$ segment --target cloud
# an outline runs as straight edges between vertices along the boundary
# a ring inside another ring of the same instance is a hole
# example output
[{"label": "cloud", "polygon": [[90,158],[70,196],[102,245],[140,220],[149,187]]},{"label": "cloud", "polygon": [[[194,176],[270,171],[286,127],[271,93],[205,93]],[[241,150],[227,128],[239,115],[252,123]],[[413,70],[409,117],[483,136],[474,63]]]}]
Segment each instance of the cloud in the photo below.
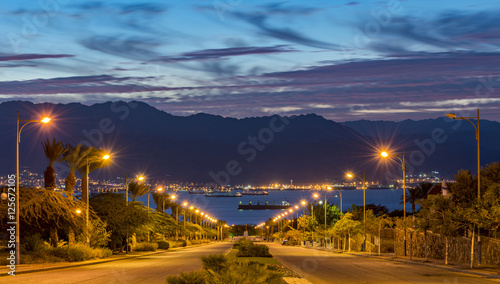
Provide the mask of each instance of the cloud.
[{"label": "cloud", "polygon": [[258,28],[260,34],[270,37],[288,42],[302,45],[312,47],[324,49],[336,49],[340,47],[334,44],[309,38],[301,34],[301,33],[290,28],[281,28],[273,27],[267,24],[268,16],[261,14],[249,14],[238,12],[234,12],[233,15],[237,18],[243,20],[248,23]]},{"label": "cloud", "polygon": [[237,47],[218,49],[209,49],[203,50],[184,53],[179,56],[165,56],[153,61],[170,62],[195,61],[211,60],[215,60],[227,57],[250,55],[257,55],[278,53],[291,52],[296,50],[288,49],[286,45],[276,45],[278,46],[262,47]]},{"label": "cloud", "polygon": [[61,58],[74,57],[74,55],[64,54],[27,54],[1,55],[0,53],[0,61],[18,61],[31,60],[40,59],[57,58]]},{"label": "cloud", "polygon": [[150,38],[138,37],[126,37],[122,38],[118,37],[98,36],[93,36],[83,40],[80,42],[84,47],[104,53],[124,58],[143,61],[144,60],[151,60],[159,55],[151,50],[161,44],[159,42]]},{"label": "cloud", "polygon": [[[384,53],[390,53],[403,54],[418,51],[427,50],[432,47],[437,51],[457,51],[461,50],[482,51],[496,51],[500,45],[500,11],[496,10],[490,11],[479,11],[475,12],[453,11],[444,12],[435,17],[420,18],[415,16],[393,17],[389,24],[381,28],[379,35],[369,38],[370,42],[369,47],[373,50]],[[358,25],[363,26],[367,23],[359,20]]]}]

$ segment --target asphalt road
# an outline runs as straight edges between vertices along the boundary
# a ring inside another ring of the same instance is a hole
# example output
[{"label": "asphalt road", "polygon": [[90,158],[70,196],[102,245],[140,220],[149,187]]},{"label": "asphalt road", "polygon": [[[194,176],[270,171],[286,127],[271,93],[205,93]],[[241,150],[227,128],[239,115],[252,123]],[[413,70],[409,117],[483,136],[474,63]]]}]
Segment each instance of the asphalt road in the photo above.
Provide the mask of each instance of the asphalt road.
[{"label": "asphalt road", "polygon": [[300,274],[313,283],[317,284],[328,283],[433,283],[465,284],[496,283],[500,283],[500,279],[487,279],[483,277],[449,271],[449,270],[430,267],[412,264],[408,264],[392,261],[345,254],[340,254],[297,247],[282,246],[277,244],[267,244],[270,248],[270,253],[277,259],[284,264]]},{"label": "asphalt road", "polygon": [[153,255],[130,259],[79,267],[62,269],[51,271],[23,274],[15,276],[0,277],[0,283],[31,283],[40,284],[49,283],[53,284],[58,283],[165,283],[166,276],[178,274],[179,270],[186,272],[201,269],[202,264],[199,256],[227,252],[231,247],[232,243],[216,243],[208,245],[161,253]]}]

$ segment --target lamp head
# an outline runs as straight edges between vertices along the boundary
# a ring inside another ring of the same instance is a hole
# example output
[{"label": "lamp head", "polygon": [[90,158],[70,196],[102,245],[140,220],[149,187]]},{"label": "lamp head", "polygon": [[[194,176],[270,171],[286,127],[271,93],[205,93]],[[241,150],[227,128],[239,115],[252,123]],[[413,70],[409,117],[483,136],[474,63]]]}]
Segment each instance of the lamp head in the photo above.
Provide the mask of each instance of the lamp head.
[{"label": "lamp head", "polygon": [[107,154],[102,157],[104,160],[108,160],[110,157],[111,156]]},{"label": "lamp head", "polygon": [[383,157],[387,157],[390,155],[388,153],[384,151],[384,152],[381,153],[381,156]]},{"label": "lamp head", "polygon": [[163,188],[161,187],[159,188],[157,188],[158,193],[159,192],[163,191]]},{"label": "lamp head", "polygon": [[189,203],[185,202],[184,201],[183,206],[187,206],[188,204]]},{"label": "lamp head", "polygon": [[144,176],[140,176],[136,179],[140,181],[144,180]]},{"label": "lamp head", "polygon": [[50,122],[51,119],[47,117],[44,117],[43,120],[42,118],[40,122],[46,124],[46,123]]},{"label": "lamp head", "polygon": [[352,178],[354,176],[350,173],[348,173],[345,175],[349,178]]},{"label": "lamp head", "polygon": [[80,214],[82,211],[79,209],[77,209],[76,212],[78,214]]},{"label": "lamp head", "polygon": [[456,119],[456,114],[452,113],[447,113],[446,116],[447,117],[452,119]]},{"label": "lamp head", "polygon": [[318,198],[319,196],[316,192],[313,196],[314,198]]}]

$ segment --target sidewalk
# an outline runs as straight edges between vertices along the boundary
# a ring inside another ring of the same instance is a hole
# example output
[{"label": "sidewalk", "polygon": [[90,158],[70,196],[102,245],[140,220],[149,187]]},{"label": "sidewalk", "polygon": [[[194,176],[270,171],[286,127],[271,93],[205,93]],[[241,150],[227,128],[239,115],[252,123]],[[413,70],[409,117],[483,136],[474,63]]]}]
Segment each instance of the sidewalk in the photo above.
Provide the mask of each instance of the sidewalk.
[{"label": "sidewalk", "polygon": [[[207,244],[199,244],[195,245],[184,247],[169,248],[168,250],[160,250],[153,252],[132,252],[128,254],[123,253],[115,254],[107,258],[101,259],[90,260],[78,262],[65,262],[51,263],[29,264],[24,264],[16,265],[15,275],[30,273],[53,270],[76,267],[93,265],[97,264],[136,258],[163,253],[165,252],[174,251],[206,245]],[[9,268],[4,266],[6,269],[0,273],[0,277],[9,276],[8,274]]]},{"label": "sidewalk", "polygon": [[355,252],[341,251],[337,249],[326,249],[323,247],[306,247],[306,248],[326,251],[334,253],[344,253],[357,256],[374,258],[406,263],[444,269],[452,271],[457,272],[472,274],[489,278],[493,278],[500,279],[500,266],[490,265],[475,265],[474,269],[470,269],[470,262],[469,264],[461,262],[451,262],[447,265],[444,264],[444,260],[430,259],[426,262],[424,258],[418,258],[414,257],[410,260],[409,256],[399,256],[395,257],[393,253],[389,253],[381,254],[380,257],[377,253],[361,252]]}]

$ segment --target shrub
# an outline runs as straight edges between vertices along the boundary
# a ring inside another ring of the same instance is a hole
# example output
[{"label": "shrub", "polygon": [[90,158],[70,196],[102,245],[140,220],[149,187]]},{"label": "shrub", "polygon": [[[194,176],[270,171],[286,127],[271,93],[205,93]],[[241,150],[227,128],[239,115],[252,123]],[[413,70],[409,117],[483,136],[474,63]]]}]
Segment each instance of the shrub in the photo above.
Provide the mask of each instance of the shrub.
[{"label": "shrub", "polygon": [[55,248],[51,248],[47,249],[48,254],[65,260],[71,262],[88,260],[91,259],[104,258],[112,255],[112,251],[107,248],[92,248],[87,246],[86,244],[79,243],[72,246],[63,246]]},{"label": "shrub", "polygon": [[300,242],[297,240],[290,240],[286,242],[285,241],[284,245],[289,246],[293,246],[300,245]]},{"label": "shrub", "polygon": [[272,256],[269,252],[269,248],[265,245],[256,245],[252,243],[250,244],[240,245],[238,250],[237,257],[272,257]]},{"label": "shrub", "polygon": [[157,242],[158,246],[158,249],[163,249],[168,250],[170,246],[170,243],[166,241],[159,241]]},{"label": "shrub", "polygon": [[241,239],[234,244],[233,245],[233,249],[239,249],[240,246],[248,246],[253,244],[254,243],[246,238],[242,238],[244,239]]},{"label": "shrub", "polygon": [[141,242],[143,243],[138,243],[134,246],[133,247],[133,251],[155,251],[158,249],[158,245],[157,243],[145,242]]},{"label": "shrub", "polygon": [[222,254],[210,254],[212,255],[202,256],[201,259],[203,264],[203,268],[207,270],[211,270],[215,272],[215,273],[219,273],[227,267],[228,263],[228,259]]},{"label": "shrub", "polygon": [[179,247],[183,247],[187,246],[187,244],[186,240],[179,240],[175,243],[178,244],[175,246]]},{"label": "shrub", "polygon": [[269,283],[274,284],[282,283],[282,274],[277,272],[268,270],[267,265],[243,263],[239,264],[234,263],[229,266],[224,270],[220,273],[216,273],[212,271],[208,271],[209,275],[207,282],[211,284],[227,283],[250,284],[265,284]]},{"label": "shrub", "polygon": [[32,253],[36,254],[41,252],[46,246],[44,240],[41,238],[41,234],[37,233],[38,234],[29,235],[25,237],[22,243],[21,249],[23,253],[31,252]]},{"label": "shrub", "polygon": [[185,273],[181,271],[178,276],[173,275],[166,278],[166,283],[171,284],[205,284],[208,282],[204,279],[206,278],[206,274],[202,271],[194,271],[186,273]]}]

